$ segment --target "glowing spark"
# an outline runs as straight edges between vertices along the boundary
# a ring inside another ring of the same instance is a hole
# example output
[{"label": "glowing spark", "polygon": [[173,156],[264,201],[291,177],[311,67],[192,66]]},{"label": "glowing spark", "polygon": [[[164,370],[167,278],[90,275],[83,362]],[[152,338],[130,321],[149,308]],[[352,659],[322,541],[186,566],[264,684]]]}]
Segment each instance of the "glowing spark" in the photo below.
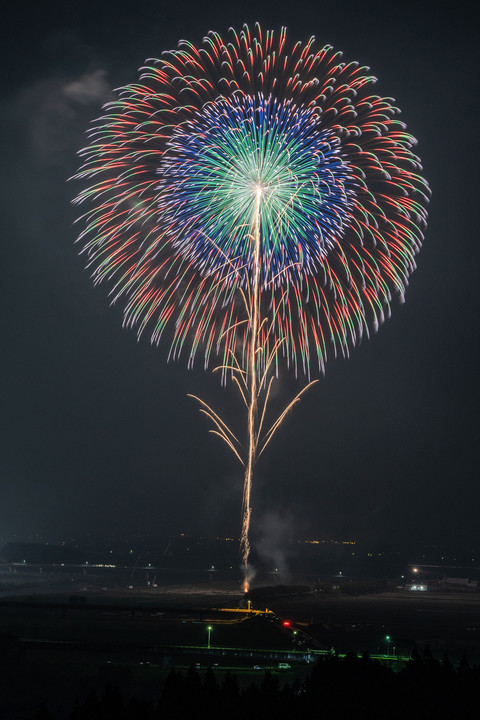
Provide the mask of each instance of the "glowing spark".
[{"label": "glowing spark", "polygon": [[261,259],[260,245],[261,225],[261,202],[263,191],[261,187],[257,185],[254,217],[253,222],[253,278],[252,282],[250,315],[251,319],[251,332],[249,348],[248,373],[250,400],[248,410],[248,453],[243,492],[243,513],[240,548],[245,579],[248,573],[248,561],[250,550],[249,531],[251,512],[250,501],[253,470],[256,458],[257,445],[256,422],[258,410],[257,385],[257,365],[256,358],[258,347],[258,333],[260,306],[260,281]]}]

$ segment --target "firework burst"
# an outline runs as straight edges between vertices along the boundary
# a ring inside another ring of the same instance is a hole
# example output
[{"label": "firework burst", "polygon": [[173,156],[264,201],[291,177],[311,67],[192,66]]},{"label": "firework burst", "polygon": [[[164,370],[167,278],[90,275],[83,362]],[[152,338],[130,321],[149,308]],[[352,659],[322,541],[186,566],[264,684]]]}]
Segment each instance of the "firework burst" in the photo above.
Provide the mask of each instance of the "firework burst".
[{"label": "firework burst", "polygon": [[346,63],[329,45],[317,50],[313,37],[305,43],[288,43],[285,30],[263,32],[257,24],[253,33],[246,25],[240,33],[231,30],[228,42],[212,31],[198,48],[186,41],[142,69],[139,83],[122,89],[90,132],[90,145],[80,153],[85,163],[76,177],[87,183],[75,202],[90,204],[82,218],[85,228],[79,237],[95,282],[108,281],[113,301],[123,300],[125,326],[149,332],[154,344],[167,334],[171,358],[186,354],[190,366],[199,354],[207,367],[215,354],[224,379],[233,378],[247,408],[247,437],[246,448],[207,403],[200,401],[217,432],[246,466],[244,493],[243,560],[247,566],[251,481],[254,463],[301,392],[265,433],[264,426],[268,397],[277,365],[282,362],[309,380],[315,367],[323,372],[328,352],[343,354],[388,315],[393,295],[402,299],[423,238],[428,190],[413,148],[416,141],[408,134],[391,100],[370,93],[376,79],[355,62]]}]

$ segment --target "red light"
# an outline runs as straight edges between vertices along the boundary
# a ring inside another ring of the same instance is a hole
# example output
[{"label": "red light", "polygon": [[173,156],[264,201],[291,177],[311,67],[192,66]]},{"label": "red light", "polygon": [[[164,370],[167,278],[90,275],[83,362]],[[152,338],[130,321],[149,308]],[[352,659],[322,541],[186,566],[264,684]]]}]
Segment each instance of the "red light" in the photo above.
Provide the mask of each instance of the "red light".
[{"label": "red light", "polygon": [[291,622],[287,620],[284,620],[282,624],[283,624],[284,627],[289,627],[291,626]]}]

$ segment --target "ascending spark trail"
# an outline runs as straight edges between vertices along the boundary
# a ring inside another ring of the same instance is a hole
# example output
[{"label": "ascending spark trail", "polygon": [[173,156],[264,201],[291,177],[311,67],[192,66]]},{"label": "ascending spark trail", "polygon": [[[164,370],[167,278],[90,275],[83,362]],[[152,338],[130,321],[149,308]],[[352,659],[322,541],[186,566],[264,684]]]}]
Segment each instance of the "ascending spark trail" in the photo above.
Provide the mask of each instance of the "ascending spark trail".
[{"label": "ascending spark trail", "polygon": [[258,438],[256,427],[258,409],[256,357],[258,346],[258,332],[260,309],[260,259],[261,217],[260,208],[263,189],[261,185],[256,185],[255,213],[253,223],[253,272],[252,285],[250,297],[251,301],[250,314],[251,333],[249,358],[248,377],[250,396],[248,411],[248,456],[243,489],[242,520],[242,526],[240,546],[244,576],[244,590],[248,591],[248,562],[250,550],[249,535],[250,517],[251,513],[250,500],[253,469],[256,458]]},{"label": "ascending spark trail", "polygon": [[[261,203],[265,190],[259,183],[255,187],[255,209],[251,237],[253,241],[253,269],[251,283],[248,294],[247,309],[250,325],[250,340],[246,378],[246,389],[249,396],[248,405],[248,449],[243,491],[242,514],[242,526],[240,548],[244,578],[243,589],[246,593],[249,588],[249,560],[250,550],[249,533],[251,513],[250,499],[254,466],[258,457],[263,451],[288,413],[299,400],[305,391],[318,381],[310,382],[293,398],[260,441],[260,437],[267,407],[271,388],[274,378],[272,374],[267,384],[267,377],[271,365],[277,356],[282,341],[276,343],[270,352],[268,342],[272,323],[270,323],[266,339],[260,343],[259,332],[263,324],[260,317],[261,297],[261,263],[262,259],[261,244]],[[257,373],[259,365],[257,357],[258,353],[266,354],[265,369],[259,383]],[[263,391],[264,395],[263,404],[260,420],[258,418],[258,401]],[[241,391],[244,400],[247,404],[246,395]],[[231,442],[227,441],[234,451]]]},{"label": "ascending spark trail", "polygon": [[[256,462],[282,423],[284,419],[306,390],[318,381],[311,381],[291,400],[266,432],[262,434],[271,388],[276,375],[270,370],[283,343],[283,338],[271,338],[275,317],[261,317],[262,233],[261,205],[266,189],[259,182],[254,187],[255,199],[251,231],[247,236],[253,246],[250,279],[243,297],[249,330],[247,335],[248,349],[244,363],[234,356],[231,364],[218,366],[214,371],[230,372],[245,405],[247,409],[247,448],[244,448],[236,436],[217,412],[198,396],[189,395],[201,404],[200,411],[210,419],[215,428],[209,431],[220,437],[232,451],[245,468],[242,505],[242,524],[240,544],[240,552],[243,575],[243,591],[248,592],[250,569],[249,565],[250,547],[249,534],[251,514],[251,506],[250,501],[254,467]],[[277,311],[284,305],[281,299]]]}]

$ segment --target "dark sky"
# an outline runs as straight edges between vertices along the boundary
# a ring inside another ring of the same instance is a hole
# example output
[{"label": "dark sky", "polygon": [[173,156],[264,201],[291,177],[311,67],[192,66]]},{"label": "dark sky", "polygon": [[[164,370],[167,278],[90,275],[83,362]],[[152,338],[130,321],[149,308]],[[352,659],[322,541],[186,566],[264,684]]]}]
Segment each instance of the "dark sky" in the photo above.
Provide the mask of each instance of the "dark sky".
[{"label": "dark sky", "polygon": [[[478,262],[478,106],[476,38],[466,2],[280,1],[246,2],[102,2],[53,0],[30,9],[23,3],[13,4],[4,18],[1,157],[2,185],[2,400],[0,541],[39,533],[50,538],[71,537],[87,531],[119,537],[132,531],[156,535],[178,531],[239,536],[242,473],[225,448],[214,438],[187,393],[196,393],[235,416],[232,388],[223,389],[201,367],[189,372],[183,364],[166,364],[167,348],[151,349],[146,338],[137,344],[135,333],[122,330],[120,308],[109,308],[106,288],[93,287],[74,246],[76,213],[69,203],[79,188],[65,181],[79,166],[75,153],[85,143],[84,131],[114,87],[133,81],[143,60],[175,47],[181,37],[198,43],[206,32],[258,21],[266,28],[287,25],[293,38],[303,40],[311,35],[344,51],[344,57],[370,66],[379,80],[377,92],[396,99],[410,132],[419,139],[418,151],[433,192],[425,244],[403,306],[394,302],[392,317],[374,337],[354,351],[350,359],[329,362],[326,375],[285,423],[258,466],[254,491],[253,531],[259,536],[280,525],[296,536],[351,538],[400,543],[407,539],[447,545],[453,543],[480,544],[478,461],[478,331],[477,310]],[[284,402],[300,388],[285,372],[279,385],[278,402]]]}]

